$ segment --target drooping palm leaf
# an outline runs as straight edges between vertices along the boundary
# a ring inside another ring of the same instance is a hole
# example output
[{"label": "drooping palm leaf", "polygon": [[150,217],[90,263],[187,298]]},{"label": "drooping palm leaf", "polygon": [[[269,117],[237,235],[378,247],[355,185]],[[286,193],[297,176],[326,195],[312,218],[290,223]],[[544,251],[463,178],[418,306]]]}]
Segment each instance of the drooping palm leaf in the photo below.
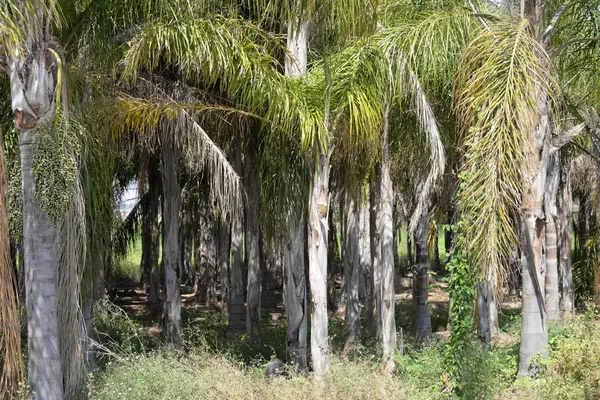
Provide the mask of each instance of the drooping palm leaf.
[{"label": "drooping palm leaf", "polygon": [[522,189],[522,174],[528,137],[536,129],[541,114],[539,94],[546,93],[551,105],[558,89],[549,58],[537,40],[533,37],[527,19],[517,23],[498,23],[475,39],[465,51],[455,77],[454,104],[465,145],[462,192],[458,205],[461,212],[466,215],[464,229],[465,234],[473,251],[473,263],[483,276],[487,278],[494,276],[504,277],[511,250],[517,241],[515,218],[519,209]]}]

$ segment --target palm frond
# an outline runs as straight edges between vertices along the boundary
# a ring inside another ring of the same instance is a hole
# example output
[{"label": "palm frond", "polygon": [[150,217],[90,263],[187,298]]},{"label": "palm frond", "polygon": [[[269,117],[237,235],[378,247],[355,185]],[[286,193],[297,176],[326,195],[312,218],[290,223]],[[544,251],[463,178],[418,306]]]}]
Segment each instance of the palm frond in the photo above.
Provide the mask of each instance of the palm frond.
[{"label": "palm frond", "polygon": [[484,277],[505,276],[506,262],[517,239],[515,228],[515,217],[519,209],[522,189],[522,174],[528,136],[536,129],[541,113],[538,94],[546,92],[551,105],[558,89],[548,56],[531,33],[528,21],[524,20],[517,24],[509,23],[494,24],[490,30],[483,33],[466,49],[455,77],[454,104],[464,142],[465,152],[462,170],[462,192],[458,204],[460,211],[466,215],[464,231],[474,253],[473,263]]},{"label": "palm frond", "polygon": [[392,64],[402,64],[406,61],[412,70],[418,77],[424,87],[431,95],[446,96],[451,90],[453,74],[458,66],[462,52],[468,45],[481,31],[480,24],[471,11],[459,5],[426,8],[422,11],[407,6],[401,1],[402,6],[410,11],[409,15],[391,10],[383,15],[383,29],[378,33],[377,38],[385,52],[391,56]]}]

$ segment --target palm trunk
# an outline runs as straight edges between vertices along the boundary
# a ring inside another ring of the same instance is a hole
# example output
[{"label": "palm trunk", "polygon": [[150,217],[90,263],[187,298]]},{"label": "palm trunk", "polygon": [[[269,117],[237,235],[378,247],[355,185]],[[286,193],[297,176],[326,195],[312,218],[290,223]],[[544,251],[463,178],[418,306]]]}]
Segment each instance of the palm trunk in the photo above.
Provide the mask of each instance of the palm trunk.
[{"label": "palm trunk", "polygon": [[560,171],[560,177],[558,201],[558,219],[559,267],[561,281],[560,292],[560,297],[561,301],[560,308],[563,313],[574,313],[574,305],[573,282],[571,254],[572,220],[572,197],[570,165],[563,165]]},{"label": "palm trunk", "polygon": [[61,366],[57,312],[57,298],[55,276],[55,268],[57,260],[58,238],[58,230],[41,209],[35,193],[33,170],[33,145],[36,129],[28,129],[21,131],[21,143],[20,147],[23,200],[23,234],[28,342],[28,383],[36,399],[63,400],[63,377]]},{"label": "palm trunk", "polygon": [[429,271],[429,263],[427,242],[428,222],[428,210],[425,206],[416,231],[416,252],[417,258],[416,273],[413,273],[413,292],[415,296],[414,302],[416,307],[416,334],[417,342],[420,342],[430,336],[432,332],[431,323],[431,319],[427,303],[428,299]]},{"label": "palm trunk", "polygon": [[303,215],[299,223],[289,223],[289,231],[290,237],[285,251],[286,255],[285,264],[286,277],[285,306],[287,321],[287,349],[290,360],[292,364],[296,365],[299,371],[305,371],[307,368],[307,333],[308,329],[307,318],[306,276],[305,273],[305,251],[304,247],[305,239],[305,221]]},{"label": "palm trunk", "polygon": [[198,216],[200,220],[198,226],[199,231],[197,235],[198,239],[196,246],[196,261],[198,269],[198,275],[196,293],[199,300],[204,301],[206,306],[215,303],[217,299],[216,292],[216,272],[217,268],[216,251],[216,234],[214,216],[214,212],[210,197],[209,189],[206,184],[201,184],[200,187],[199,211]]},{"label": "palm trunk", "polygon": [[482,282],[477,285],[477,311],[479,331],[479,335],[482,342],[486,345],[490,344],[491,342],[490,310],[489,303],[490,290],[488,282]]},{"label": "palm trunk", "polygon": [[546,191],[544,199],[545,205],[546,253],[546,277],[545,281],[546,311],[549,320],[560,320],[559,286],[558,265],[558,243],[556,222],[558,218],[556,203],[560,173],[560,166],[558,156],[554,155],[551,159],[546,182]]},{"label": "palm trunk", "polygon": [[219,216],[217,232],[218,230],[217,254],[217,264],[220,276],[221,296],[221,311],[224,316],[228,318],[229,317],[230,291],[230,270],[229,266],[230,254],[230,226],[228,222],[224,220],[223,216]]},{"label": "palm trunk", "polygon": [[[549,152],[548,145],[546,140],[549,126],[549,116],[546,110],[541,116],[540,123],[535,132],[531,133],[526,152],[525,164],[528,167],[524,175],[524,188],[522,197],[521,214],[522,292],[522,322],[519,369],[519,376],[528,376],[538,368],[531,368],[531,361],[535,354],[547,355],[546,347],[548,343],[546,310],[544,304],[544,292],[545,272],[543,264],[543,249],[545,241],[545,229],[543,205],[546,179],[549,160]],[[547,102],[544,97],[539,101]]]},{"label": "palm trunk", "polygon": [[332,207],[329,213],[328,219],[329,221],[329,230],[328,243],[332,244],[328,248],[328,267],[327,289],[328,309],[332,310],[336,309],[336,279],[338,266],[338,262],[342,259],[341,255],[338,255],[337,229],[334,218],[333,201],[331,203]]},{"label": "palm trunk", "polygon": [[398,274],[401,274],[403,271],[400,261],[400,252],[399,254],[401,238],[399,234],[400,223],[398,210],[398,206],[396,201],[394,201],[393,214],[393,218],[394,226],[393,230],[394,254],[394,262],[395,268],[398,268]]},{"label": "palm trunk", "polygon": [[261,312],[261,298],[260,243],[259,220],[259,187],[260,183],[258,149],[255,140],[250,139],[246,148],[244,164],[245,177],[247,197],[246,214],[246,255],[248,272],[247,293],[247,311],[246,326],[247,332],[252,339],[256,340],[260,340],[261,332],[260,322]]},{"label": "palm trunk", "polygon": [[328,156],[320,152],[318,164],[313,172],[313,184],[311,190],[310,199],[308,229],[308,244],[309,278],[312,308],[311,319],[311,353],[314,371],[318,374],[328,371],[330,367],[330,354],[328,340],[327,287],[327,252],[329,197],[329,181],[330,165]]},{"label": "palm trunk", "polygon": [[192,263],[193,241],[193,216],[192,203],[190,197],[191,195],[187,189],[182,188],[182,204],[181,217],[180,236],[181,258],[180,262],[181,268],[181,282],[186,285],[193,283]]},{"label": "palm trunk", "polygon": [[158,303],[160,286],[160,279],[158,267],[159,253],[159,226],[158,217],[159,213],[161,184],[160,180],[159,159],[154,155],[150,155],[147,177],[148,183],[148,189],[146,193],[146,200],[143,208],[142,225],[142,269],[145,283],[147,284],[148,294],[148,303],[153,304]]},{"label": "palm trunk", "polygon": [[364,284],[364,294],[361,295],[362,301],[364,302],[366,310],[366,321],[372,321],[374,317],[373,310],[374,303],[373,292],[373,275],[371,263],[371,246],[370,223],[370,214],[369,210],[370,206],[369,199],[368,199],[362,203],[360,209],[360,229],[359,246],[360,268],[363,276]]},{"label": "palm trunk", "polygon": [[386,105],[384,112],[384,122],[382,136],[381,180],[380,207],[378,218],[379,226],[379,234],[381,249],[381,258],[380,262],[381,278],[380,288],[381,292],[381,307],[383,358],[386,368],[390,373],[394,368],[393,357],[396,347],[395,301],[394,268],[394,237],[393,233],[394,227],[393,208],[394,196],[392,183],[390,174],[388,133],[389,129],[389,105]]},{"label": "palm trunk", "polygon": [[372,276],[374,299],[374,319],[372,322],[372,327],[377,341],[381,343],[383,336],[382,318],[381,320],[382,310],[381,310],[383,290],[382,289],[382,272],[381,263],[382,253],[380,228],[381,188],[381,166],[378,164],[375,169],[374,180],[370,194],[370,202],[371,206],[370,211],[371,250],[372,268]]},{"label": "palm trunk", "polygon": [[[289,221],[289,238],[285,251],[287,257],[285,261],[286,277],[285,279],[287,283],[285,297],[286,314],[288,322],[287,333],[287,339],[288,353],[292,362],[297,365],[299,371],[304,371],[308,368],[307,353],[308,313],[307,306],[306,272],[305,257],[306,231],[305,208],[301,207],[299,222]],[[290,20],[288,27],[287,45],[291,57],[286,56],[285,63],[285,72],[287,76],[301,76],[306,74],[307,70],[308,46],[308,24],[305,22],[294,28]],[[334,301],[335,296],[335,285],[331,285],[334,291],[328,294],[327,299]],[[332,257],[331,250],[327,256]]]},{"label": "palm trunk", "polygon": [[165,301],[163,315],[164,332],[166,343],[177,347],[181,347],[181,306],[179,264],[180,258],[179,225],[179,215],[181,207],[181,189],[179,181],[179,149],[172,135],[164,135],[161,152],[162,183],[163,189],[163,228],[164,232],[163,255],[163,271],[165,278]]},{"label": "palm trunk", "polygon": [[[243,252],[243,213],[238,213],[233,216],[231,227],[231,296],[229,316],[228,327],[227,329],[229,333],[236,333],[243,332],[245,328],[246,315],[243,270],[244,257]],[[241,151],[240,140],[236,136],[233,147],[234,155],[234,166],[237,173],[241,175]]]},{"label": "palm trunk", "polygon": [[344,349],[344,353],[348,352],[360,342],[360,312],[359,301],[360,249],[359,237],[360,231],[360,219],[359,208],[356,201],[347,196],[346,207],[347,211],[346,226],[346,237],[344,241],[346,248],[345,270],[344,275],[346,286],[346,296],[345,317],[346,339]]}]

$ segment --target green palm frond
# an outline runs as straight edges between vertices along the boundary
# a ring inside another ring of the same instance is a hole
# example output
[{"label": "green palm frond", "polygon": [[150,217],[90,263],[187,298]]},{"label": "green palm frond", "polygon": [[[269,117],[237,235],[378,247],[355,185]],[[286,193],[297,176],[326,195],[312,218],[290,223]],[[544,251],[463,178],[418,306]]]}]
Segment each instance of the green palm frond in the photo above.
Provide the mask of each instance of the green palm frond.
[{"label": "green palm frond", "polygon": [[[481,31],[481,24],[470,10],[458,5],[414,11],[409,15],[392,12],[383,15],[384,29],[379,32],[377,38],[386,53],[406,60],[427,91],[438,96],[447,96],[451,89],[453,75],[459,63],[462,52],[468,45]],[[392,63],[396,64],[404,61],[392,59]]]},{"label": "green palm frond", "polygon": [[518,23],[495,23],[490,30],[483,33],[466,49],[455,77],[454,104],[465,148],[464,163],[462,170],[462,193],[459,200],[459,209],[466,215],[465,234],[474,252],[474,264],[484,276],[504,276],[505,263],[517,238],[514,228],[522,190],[522,174],[528,137],[536,129],[542,110],[539,100],[541,94],[546,94],[550,108],[558,90],[549,58],[542,47],[531,34],[528,21],[524,20]]},{"label": "green palm frond", "polygon": [[[239,113],[235,109],[218,106],[210,106],[203,108],[198,100],[184,90],[177,93],[169,93],[164,89],[148,81],[144,81],[147,90],[153,93],[150,97],[159,101],[144,100],[122,95],[117,99],[117,107],[112,111],[115,124],[112,126],[118,129],[118,136],[122,136],[124,132],[129,131],[151,136],[150,145],[158,140],[160,131],[164,131],[173,136],[175,141],[179,144],[187,167],[195,174],[205,170],[209,172],[211,187],[211,192],[216,199],[220,209],[224,210],[223,215],[240,212],[241,185],[240,178],[228,161],[226,156],[207,133],[199,121],[197,116],[204,111],[220,112],[224,114]],[[174,100],[175,96],[182,99],[182,104]]]}]

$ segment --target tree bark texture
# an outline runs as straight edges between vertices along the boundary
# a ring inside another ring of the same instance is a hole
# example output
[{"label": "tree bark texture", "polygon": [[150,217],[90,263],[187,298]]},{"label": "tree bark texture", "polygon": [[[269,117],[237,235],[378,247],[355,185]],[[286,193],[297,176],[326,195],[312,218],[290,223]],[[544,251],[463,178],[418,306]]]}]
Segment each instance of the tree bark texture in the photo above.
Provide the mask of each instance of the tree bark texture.
[{"label": "tree bark texture", "polygon": [[[535,131],[530,133],[526,153],[525,164],[527,168],[524,174],[524,183],[520,217],[521,235],[522,273],[522,312],[523,318],[521,336],[519,371],[519,376],[526,376],[535,372],[537,368],[531,366],[532,357],[536,354],[547,355],[546,347],[548,343],[546,310],[544,304],[545,264],[543,258],[543,249],[545,242],[545,216],[543,208],[547,173],[549,161],[549,145],[548,141],[549,123],[549,116],[546,109],[541,116],[539,125]],[[541,100],[545,106],[545,96],[540,95]]]},{"label": "tree bark texture", "polygon": [[229,318],[229,311],[231,295],[230,284],[230,224],[221,215],[217,222],[218,241],[217,242],[217,265],[220,277],[221,307],[221,312],[225,317]]},{"label": "tree bark texture", "polygon": [[23,240],[25,267],[25,279],[28,341],[28,379],[29,385],[36,399],[62,400],[64,395],[59,342],[55,272],[58,245],[57,241],[58,233],[57,229],[41,209],[35,193],[33,170],[33,141],[36,133],[35,129],[21,131],[21,166],[23,197]]},{"label": "tree bark texture", "polygon": [[164,240],[163,247],[163,271],[165,279],[165,299],[163,315],[164,332],[166,343],[177,347],[181,347],[181,305],[179,264],[180,260],[179,217],[181,206],[181,189],[179,181],[179,164],[180,154],[178,145],[172,135],[167,134],[163,136],[161,152],[161,160],[163,195],[163,202],[164,206],[163,219]]},{"label": "tree bark texture", "polygon": [[151,304],[157,303],[159,299],[160,283],[159,269],[158,268],[160,242],[158,217],[159,215],[161,184],[161,178],[159,166],[159,158],[157,155],[149,154],[147,177],[148,185],[142,210],[143,214],[142,219],[142,269],[144,278],[143,280],[146,285],[148,294],[148,302]]},{"label": "tree bark texture", "polygon": [[416,309],[416,333],[417,343],[429,337],[432,333],[430,312],[427,304],[428,298],[429,276],[429,262],[427,241],[428,231],[428,210],[425,206],[419,222],[415,236],[416,246],[417,263],[413,275],[413,284],[414,302]]},{"label": "tree bark texture", "polygon": [[544,197],[545,225],[546,235],[545,250],[546,260],[545,293],[545,299],[546,311],[548,320],[560,320],[559,287],[558,260],[558,243],[557,226],[558,214],[556,205],[559,181],[560,177],[560,165],[558,155],[553,155],[550,159],[548,173],[546,181],[546,191]]},{"label": "tree bark texture", "polygon": [[346,353],[360,343],[360,317],[359,294],[360,264],[360,243],[359,239],[360,231],[360,218],[358,202],[346,195],[346,235],[344,242],[346,248],[345,252],[346,256],[344,265],[345,269],[344,274],[344,278],[346,285],[346,295],[345,318],[346,337],[345,341],[344,352]]},{"label": "tree bark texture", "polygon": [[216,287],[217,279],[216,240],[217,233],[215,227],[214,209],[210,197],[208,185],[200,184],[199,211],[198,215],[199,221],[196,248],[197,280],[196,293],[200,301],[204,300],[207,306],[216,303],[217,299]]},{"label": "tree bark texture", "polygon": [[247,294],[247,305],[246,326],[247,332],[252,339],[256,340],[260,340],[261,332],[261,291],[260,250],[259,213],[260,182],[259,173],[259,160],[257,143],[253,139],[248,140],[244,161],[245,184],[247,196],[246,213],[246,234],[245,238],[246,248],[246,258],[248,271]]},{"label": "tree bark texture", "polygon": [[[244,260],[243,247],[243,213],[239,213],[233,216],[231,227],[231,296],[228,327],[228,332],[233,333],[243,332],[245,328],[246,315],[244,286],[243,269]],[[241,175],[242,171],[241,156],[241,142],[238,136],[234,140],[233,150],[234,166],[237,173]]]},{"label": "tree bark texture", "polygon": [[35,399],[52,400],[62,400],[64,392],[60,350],[57,302],[57,283],[55,277],[55,269],[58,259],[59,233],[56,227],[41,208],[35,192],[35,183],[33,167],[34,143],[39,128],[44,124],[49,124],[54,115],[55,101],[54,96],[56,85],[49,58],[44,51],[39,50],[35,56],[19,65],[15,62],[9,63],[9,72],[11,91],[12,107],[20,134],[20,148],[23,206],[23,249],[25,273],[25,281],[28,341],[28,383]]},{"label": "tree bark texture", "polygon": [[303,215],[298,223],[289,222],[289,233],[290,237],[285,252],[285,270],[286,274],[285,306],[287,321],[287,348],[289,360],[297,367],[299,371],[305,371],[308,365],[307,356],[307,335],[308,329],[307,306],[307,300],[305,252],[305,246],[306,224]]},{"label": "tree bark texture", "polygon": [[313,175],[313,179],[310,197],[308,231],[308,246],[309,280],[311,295],[311,352],[313,369],[317,375],[322,374],[330,369],[330,355],[328,337],[327,290],[327,266],[329,191],[329,184],[330,164],[327,155],[321,153]]},{"label": "tree bark texture", "polygon": [[574,313],[574,301],[573,282],[571,252],[572,224],[572,215],[573,211],[571,177],[571,171],[570,162],[560,167],[560,176],[558,200],[558,232],[559,254],[558,258],[559,262],[559,269],[561,281],[560,292],[560,297],[561,301],[560,308],[563,313]]}]

